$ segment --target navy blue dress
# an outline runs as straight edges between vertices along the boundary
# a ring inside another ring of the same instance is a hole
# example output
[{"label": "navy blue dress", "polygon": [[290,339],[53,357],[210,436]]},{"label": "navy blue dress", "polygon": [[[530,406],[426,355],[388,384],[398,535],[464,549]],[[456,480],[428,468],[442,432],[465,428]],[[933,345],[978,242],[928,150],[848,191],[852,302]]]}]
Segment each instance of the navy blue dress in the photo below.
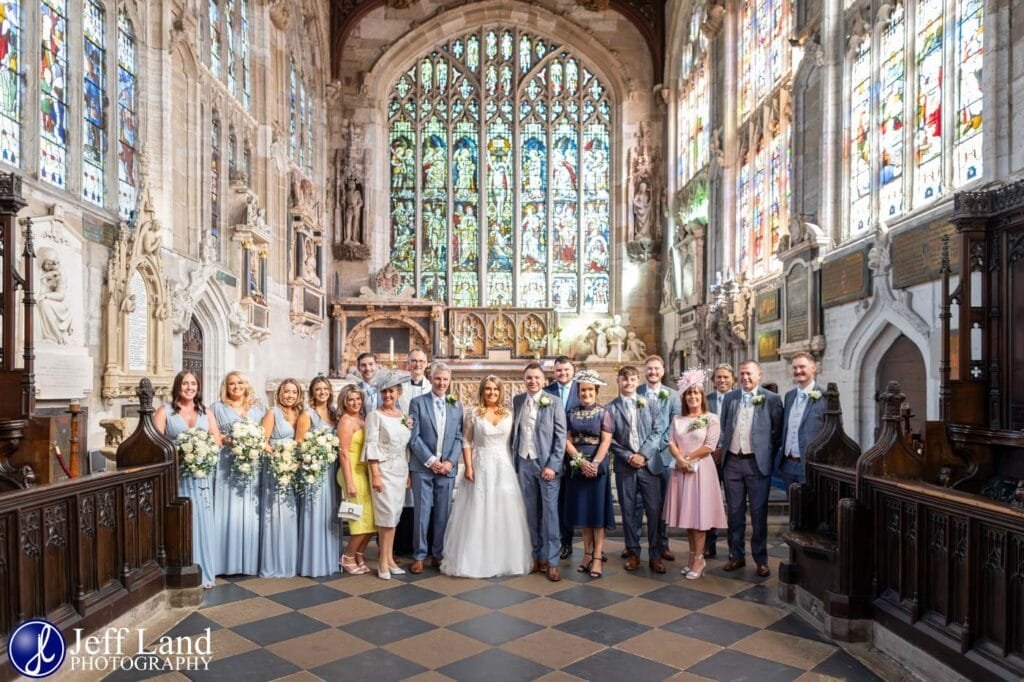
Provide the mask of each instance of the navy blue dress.
[{"label": "navy blue dress", "polygon": [[[612,531],[615,527],[611,483],[609,472],[610,452],[599,465],[597,478],[587,478],[578,470],[572,473],[566,473],[565,485],[567,486],[565,511],[568,523],[575,528],[604,528]],[[593,460],[600,442],[604,407],[596,404],[590,407],[576,406],[567,413],[567,436],[577,450],[588,460]],[[572,471],[567,462],[565,472]]]}]

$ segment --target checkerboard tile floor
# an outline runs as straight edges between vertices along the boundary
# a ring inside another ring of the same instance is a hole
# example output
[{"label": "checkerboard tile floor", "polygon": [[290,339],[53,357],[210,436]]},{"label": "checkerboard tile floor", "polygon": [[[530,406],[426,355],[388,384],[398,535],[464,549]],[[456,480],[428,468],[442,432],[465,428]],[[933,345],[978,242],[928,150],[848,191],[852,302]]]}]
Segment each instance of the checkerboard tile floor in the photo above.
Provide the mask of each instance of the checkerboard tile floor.
[{"label": "checkerboard tile floor", "polygon": [[[752,563],[737,574],[723,572],[724,558],[710,560],[704,579],[683,580],[678,559],[664,576],[650,573],[645,562],[634,575],[622,570],[621,539],[605,543],[610,560],[599,581],[574,571],[583,549],[577,544],[572,563],[562,562],[563,581],[553,584],[540,575],[486,580],[452,579],[428,568],[418,577],[410,574],[383,581],[373,575],[283,579],[229,578],[204,594],[204,604],[166,634],[195,635],[211,627],[214,660],[207,671],[187,673],[192,680],[463,680],[682,680],[878,680],[870,670],[788,610],[776,599],[778,562],[785,548],[775,543],[770,549],[772,578],[756,578]],[[160,679],[187,679],[176,672]],[[683,556],[684,541],[673,545]]]}]

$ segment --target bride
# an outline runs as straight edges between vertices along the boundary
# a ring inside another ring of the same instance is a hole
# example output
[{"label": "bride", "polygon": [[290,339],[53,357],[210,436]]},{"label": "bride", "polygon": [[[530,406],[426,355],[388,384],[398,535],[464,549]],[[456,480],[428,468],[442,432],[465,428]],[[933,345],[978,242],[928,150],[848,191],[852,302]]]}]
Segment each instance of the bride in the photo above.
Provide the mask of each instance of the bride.
[{"label": "bride", "polygon": [[497,376],[489,375],[481,381],[478,394],[480,407],[467,412],[463,432],[464,481],[456,494],[446,531],[441,571],[447,575],[478,578],[525,574],[531,569],[532,549],[524,504],[511,458],[509,439],[512,427],[512,413],[505,407],[502,382]]}]

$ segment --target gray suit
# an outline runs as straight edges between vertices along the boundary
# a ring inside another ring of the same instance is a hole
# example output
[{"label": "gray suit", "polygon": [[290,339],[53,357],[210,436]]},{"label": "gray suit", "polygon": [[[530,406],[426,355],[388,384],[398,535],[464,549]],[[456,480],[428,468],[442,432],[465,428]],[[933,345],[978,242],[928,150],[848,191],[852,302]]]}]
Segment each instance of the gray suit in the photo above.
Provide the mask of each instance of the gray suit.
[{"label": "gray suit", "polygon": [[752,392],[755,396],[765,396],[760,405],[752,405],[753,411],[749,434],[752,453],[729,452],[742,406],[743,389],[735,389],[726,396],[721,415],[722,435],[720,442],[723,452],[723,463],[728,511],[730,559],[739,560],[744,558],[747,501],[749,497],[752,528],[751,553],[757,564],[767,564],[767,507],[773,463],[783,435],[782,402],[777,394],[758,386]]},{"label": "gray suit", "polygon": [[[626,549],[640,557],[641,515],[637,507],[641,507],[647,516],[649,552],[650,559],[659,558],[661,548],[658,527],[662,510],[661,487],[661,474],[664,469],[661,453],[667,438],[667,431],[662,424],[662,411],[651,401],[646,401],[646,406],[636,406],[636,426],[639,446],[635,451],[630,445],[630,430],[628,409],[623,399],[621,395],[610,402],[605,409],[603,430],[612,432],[610,451],[612,455],[618,496],[621,508]],[[636,469],[627,462],[634,453],[642,455],[646,460],[644,466]]]},{"label": "gray suit", "polygon": [[[663,507],[667,496],[667,489],[675,463],[668,446],[670,427],[675,417],[679,416],[682,410],[681,397],[678,391],[662,384],[660,391],[652,391],[646,385],[642,388],[647,398],[648,402],[661,412],[661,423],[664,431],[663,444],[660,454],[662,461],[661,488],[660,492]],[[660,547],[668,550],[668,529],[664,517],[664,511],[662,508],[659,524]],[[662,399],[657,396],[663,391],[667,393],[667,397]],[[638,514],[642,511],[637,508]]]},{"label": "gray suit", "polygon": [[709,411],[721,417],[722,404],[724,401],[724,396],[729,394],[719,394],[717,390],[714,390],[706,395],[706,399]]},{"label": "gray suit", "polygon": [[[539,561],[547,561],[551,567],[557,566],[559,560],[560,540],[558,496],[565,452],[566,434],[565,412],[559,399],[541,390],[540,396],[545,396],[550,405],[543,406],[538,405],[535,419],[533,444],[537,459],[526,459],[520,456],[520,433],[525,426],[526,414],[525,401],[530,398],[526,392],[513,397],[514,418],[512,431],[510,435],[512,457],[525,504],[533,549],[533,559]],[[540,476],[546,467],[557,473],[553,480],[547,481]]]},{"label": "gray suit", "polygon": [[[434,394],[430,392],[413,399],[410,404],[410,415],[413,421],[409,447],[411,455],[409,461],[414,503],[414,560],[423,560],[429,555],[439,559],[443,556],[444,535],[447,524],[458,460],[463,445],[462,430],[463,413],[461,403],[450,403],[445,401],[445,426],[439,454],[437,446],[438,428],[434,404]],[[452,470],[446,475],[435,474],[426,464],[434,457],[453,464]],[[428,546],[428,527],[433,520],[433,533]]]},{"label": "gray suit", "polygon": [[808,398],[797,431],[797,454],[801,455],[799,460],[787,459],[787,455],[794,449],[788,441],[790,416],[795,411],[798,388],[791,389],[785,396],[782,428],[783,432],[782,443],[777,455],[777,470],[787,491],[792,482],[804,483],[805,477],[805,455],[807,446],[817,438],[823,428],[827,402],[824,397],[824,393],[816,383],[808,391],[818,391],[821,395],[817,400]]}]

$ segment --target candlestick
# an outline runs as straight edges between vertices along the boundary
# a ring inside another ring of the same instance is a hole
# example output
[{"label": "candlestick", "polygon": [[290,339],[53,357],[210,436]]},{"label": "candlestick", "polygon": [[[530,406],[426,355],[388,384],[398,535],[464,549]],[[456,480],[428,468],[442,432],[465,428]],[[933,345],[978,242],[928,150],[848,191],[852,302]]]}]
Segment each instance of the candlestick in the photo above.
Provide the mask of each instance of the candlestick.
[{"label": "candlestick", "polygon": [[394,367],[394,339],[392,336],[389,340],[389,361],[391,366]]}]

